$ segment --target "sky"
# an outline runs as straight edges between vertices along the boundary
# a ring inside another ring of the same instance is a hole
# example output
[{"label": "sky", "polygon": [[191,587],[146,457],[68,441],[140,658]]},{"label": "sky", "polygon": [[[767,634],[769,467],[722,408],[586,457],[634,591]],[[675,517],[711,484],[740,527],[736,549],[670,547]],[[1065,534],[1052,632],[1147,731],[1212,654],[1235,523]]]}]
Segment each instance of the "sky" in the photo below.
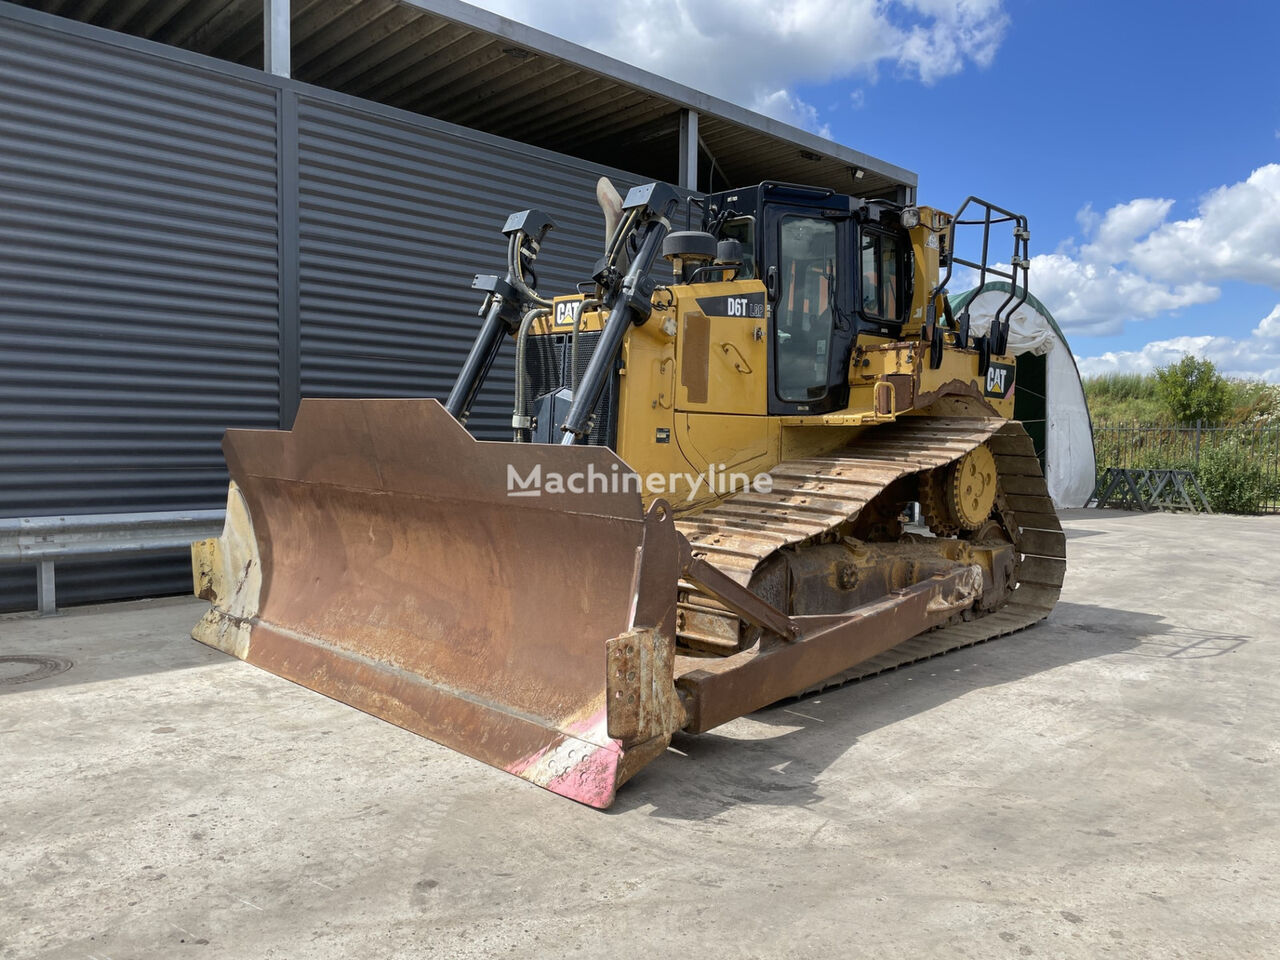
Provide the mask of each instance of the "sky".
[{"label": "sky", "polygon": [[1189,353],[1207,357],[1229,374],[1280,383],[1280,2],[1273,0],[1108,0],[614,0],[610,3],[470,0],[486,8],[917,172],[919,203],[953,211],[970,193],[1028,215],[1032,233],[1031,289],[1062,325],[1083,374],[1152,369]]}]

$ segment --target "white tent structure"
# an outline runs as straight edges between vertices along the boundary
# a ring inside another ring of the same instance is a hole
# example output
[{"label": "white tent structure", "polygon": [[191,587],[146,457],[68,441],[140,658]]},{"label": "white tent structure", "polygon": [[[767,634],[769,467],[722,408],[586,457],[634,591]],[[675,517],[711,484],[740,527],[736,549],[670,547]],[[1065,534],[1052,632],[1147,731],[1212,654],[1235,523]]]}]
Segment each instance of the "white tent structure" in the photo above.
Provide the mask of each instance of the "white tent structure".
[{"label": "white tent structure", "polygon": [[[1047,308],[1035,297],[1031,296],[1011,315],[1009,350],[1018,359],[1015,380],[1015,417],[1023,422],[1034,442],[1044,469],[1049,492],[1057,507],[1084,507],[1094,490],[1096,470],[1091,423],[1080,376],[1066,339]],[[985,335],[997,310],[1009,302],[1010,286],[1007,282],[989,282],[980,290],[972,290],[949,299],[955,316],[959,317],[967,305],[972,336]]]}]

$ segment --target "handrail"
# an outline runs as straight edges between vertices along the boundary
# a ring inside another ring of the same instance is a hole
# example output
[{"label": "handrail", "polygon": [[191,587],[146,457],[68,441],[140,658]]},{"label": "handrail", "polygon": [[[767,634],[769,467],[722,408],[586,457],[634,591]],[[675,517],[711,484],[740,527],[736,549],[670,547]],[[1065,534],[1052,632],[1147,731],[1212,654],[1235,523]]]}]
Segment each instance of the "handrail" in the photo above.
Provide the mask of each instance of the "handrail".
[{"label": "handrail", "polygon": [[[989,354],[1003,354],[1007,348],[1008,331],[1013,314],[1023,305],[1029,294],[1029,228],[1027,218],[974,196],[969,196],[952,218],[945,243],[946,270],[929,296],[927,321],[922,331],[933,341],[939,340],[934,304],[939,295],[944,295],[956,263],[978,271],[976,293],[962,305],[960,317],[949,317],[956,346],[963,350],[969,346],[969,306],[986,289],[989,275],[1009,281],[1009,293],[996,309],[985,342],[977,344],[980,352],[979,373],[985,375]],[[991,227],[1010,223],[1013,243],[1008,272],[991,263]],[[981,255],[979,260],[966,259],[958,254],[957,227],[982,227]],[[935,369],[941,364],[941,343],[931,343],[930,364]],[[972,204],[982,209],[981,219],[963,219],[964,213]]]}]

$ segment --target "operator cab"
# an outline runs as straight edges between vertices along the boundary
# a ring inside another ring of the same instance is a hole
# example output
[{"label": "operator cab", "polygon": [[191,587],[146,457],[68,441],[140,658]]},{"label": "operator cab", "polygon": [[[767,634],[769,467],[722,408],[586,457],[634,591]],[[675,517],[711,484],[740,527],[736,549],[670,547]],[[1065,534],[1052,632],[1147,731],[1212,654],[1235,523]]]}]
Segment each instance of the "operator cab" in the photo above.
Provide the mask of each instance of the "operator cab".
[{"label": "operator cab", "polygon": [[850,357],[859,337],[900,339],[911,301],[912,266],[909,237],[899,222],[899,205],[881,201],[867,201],[823,189],[768,181],[757,186],[712,194],[705,198],[703,229],[721,239],[737,239],[743,247],[743,264],[737,278],[762,280],[771,307],[769,326],[769,414],[817,414],[843,409],[848,403]]}]

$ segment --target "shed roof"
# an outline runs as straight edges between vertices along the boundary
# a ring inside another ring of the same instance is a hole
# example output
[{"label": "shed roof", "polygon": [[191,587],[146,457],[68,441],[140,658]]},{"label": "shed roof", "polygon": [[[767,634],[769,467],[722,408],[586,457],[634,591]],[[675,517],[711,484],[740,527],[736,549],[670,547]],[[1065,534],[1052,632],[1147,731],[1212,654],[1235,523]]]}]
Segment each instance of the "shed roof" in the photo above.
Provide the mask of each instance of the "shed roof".
[{"label": "shed roof", "polygon": [[[895,196],[913,189],[918,178],[910,171],[517,22],[455,0],[292,0],[292,75],[298,80],[556,151],[670,181],[676,180],[680,113],[685,109],[697,110],[702,147],[700,188],[719,189],[774,179],[809,184],[864,196]],[[263,0],[15,0],[25,6],[254,67],[263,65]]]}]

